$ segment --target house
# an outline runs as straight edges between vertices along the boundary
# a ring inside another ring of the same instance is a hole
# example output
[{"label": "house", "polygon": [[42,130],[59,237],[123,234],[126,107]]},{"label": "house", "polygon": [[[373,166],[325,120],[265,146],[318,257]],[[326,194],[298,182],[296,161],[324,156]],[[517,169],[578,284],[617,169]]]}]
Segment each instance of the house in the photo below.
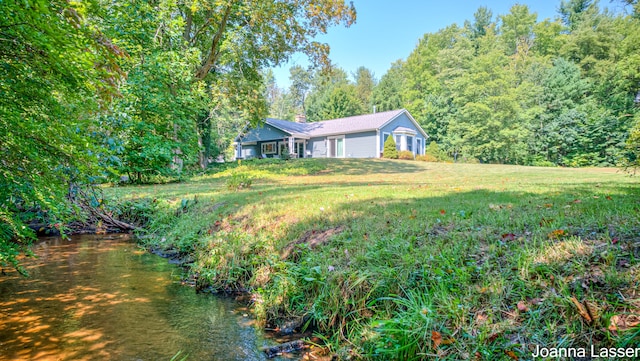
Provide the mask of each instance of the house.
[{"label": "house", "polygon": [[305,122],[304,117],[297,117],[295,122],[268,118],[261,126],[247,129],[235,139],[236,151],[236,159],[242,159],[268,157],[281,157],[284,153],[292,157],[304,158],[308,157],[319,158],[329,157],[334,158],[382,158],[383,145],[388,136],[393,136],[396,142],[397,149],[410,151],[417,155],[424,154],[426,141],[428,136],[406,109],[396,110],[310,123]]}]

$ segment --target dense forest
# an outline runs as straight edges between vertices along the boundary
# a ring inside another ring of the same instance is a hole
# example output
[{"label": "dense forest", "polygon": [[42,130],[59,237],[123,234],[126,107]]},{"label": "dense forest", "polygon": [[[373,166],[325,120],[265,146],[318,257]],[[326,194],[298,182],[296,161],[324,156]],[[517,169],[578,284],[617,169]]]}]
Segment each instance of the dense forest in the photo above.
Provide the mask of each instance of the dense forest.
[{"label": "dense forest", "polygon": [[622,165],[636,158],[627,144],[631,130],[638,121],[640,98],[640,19],[637,2],[627,2],[626,12],[610,12],[591,0],[560,1],[556,19],[540,19],[525,5],[513,5],[508,14],[496,15],[486,7],[479,8],[472,19],[461,25],[454,24],[435,33],[426,33],[406,60],[397,60],[378,82],[368,68],[360,67],[351,77],[340,68],[329,74],[292,68],[290,89],[281,89],[267,76],[268,97],[272,116],[292,120],[295,112],[306,112],[308,119],[312,121],[372,112],[374,105],[377,110],[408,109],[436,143],[452,159],[499,163],[547,166],[607,166]]},{"label": "dense forest", "polygon": [[[313,40],[332,26],[353,24],[357,10],[348,2],[327,0],[239,1],[211,0],[89,1],[43,0],[11,0],[0,3],[0,201],[0,265],[14,263],[22,241],[34,236],[28,225],[34,222],[60,228],[81,213],[76,201],[86,185],[115,181],[142,183],[178,178],[189,171],[206,169],[213,159],[228,152],[232,140],[247,122],[258,122],[268,115],[288,119],[303,111],[311,121],[406,107],[431,136],[434,147],[454,160],[535,165],[585,166],[634,164],[639,149],[640,57],[640,6],[635,0],[615,0],[624,5],[622,12],[611,13],[592,0],[561,0],[557,19],[540,19],[524,5],[514,5],[508,14],[494,15],[489,8],[479,8],[472,20],[424,36],[406,60],[398,60],[378,82],[365,66],[351,74],[331,66],[328,45]],[[269,69],[284,63],[297,51],[309,55],[313,68],[292,67],[290,89],[279,89]],[[88,200],[91,205],[100,206],[98,196]]]}]

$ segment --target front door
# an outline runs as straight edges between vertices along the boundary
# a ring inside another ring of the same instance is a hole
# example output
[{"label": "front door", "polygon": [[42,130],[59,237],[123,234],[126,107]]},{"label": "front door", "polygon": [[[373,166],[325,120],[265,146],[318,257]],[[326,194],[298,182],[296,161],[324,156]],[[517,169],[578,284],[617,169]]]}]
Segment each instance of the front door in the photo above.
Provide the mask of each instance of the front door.
[{"label": "front door", "polygon": [[336,157],[341,158],[345,157],[344,156],[344,138],[337,138],[336,141]]},{"label": "front door", "polygon": [[297,154],[298,158],[304,158],[305,156],[305,145],[304,141],[296,141],[295,147],[295,151]]}]

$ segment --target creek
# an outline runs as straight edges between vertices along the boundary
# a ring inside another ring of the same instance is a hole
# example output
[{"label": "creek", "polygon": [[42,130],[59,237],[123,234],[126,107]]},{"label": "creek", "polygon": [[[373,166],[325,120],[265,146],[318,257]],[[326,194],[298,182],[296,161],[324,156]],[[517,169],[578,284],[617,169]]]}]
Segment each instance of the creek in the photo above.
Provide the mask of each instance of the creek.
[{"label": "creek", "polygon": [[260,348],[277,344],[253,324],[253,320],[243,306],[231,298],[208,294],[196,294],[193,288],[181,284],[182,270],[163,259],[142,250],[126,235],[85,236],[40,239],[32,248],[36,258],[29,257],[21,260],[30,277],[24,277],[13,270],[5,270],[6,275],[0,275],[0,360],[170,360],[179,353],[175,360],[222,360],[267,360]]}]

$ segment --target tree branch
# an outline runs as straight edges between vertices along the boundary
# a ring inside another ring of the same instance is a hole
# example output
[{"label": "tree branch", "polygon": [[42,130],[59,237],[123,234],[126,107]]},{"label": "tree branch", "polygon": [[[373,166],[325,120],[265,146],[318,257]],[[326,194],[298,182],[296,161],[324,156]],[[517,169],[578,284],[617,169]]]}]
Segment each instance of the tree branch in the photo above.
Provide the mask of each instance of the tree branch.
[{"label": "tree branch", "polygon": [[213,39],[210,51],[207,57],[200,68],[196,72],[195,77],[199,80],[203,80],[215,64],[219,56],[220,52],[219,46],[221,41],[229,19],[233,6],[233,2],[230,2],[227,6],[223,17],[219,25],[219,27]]}]

